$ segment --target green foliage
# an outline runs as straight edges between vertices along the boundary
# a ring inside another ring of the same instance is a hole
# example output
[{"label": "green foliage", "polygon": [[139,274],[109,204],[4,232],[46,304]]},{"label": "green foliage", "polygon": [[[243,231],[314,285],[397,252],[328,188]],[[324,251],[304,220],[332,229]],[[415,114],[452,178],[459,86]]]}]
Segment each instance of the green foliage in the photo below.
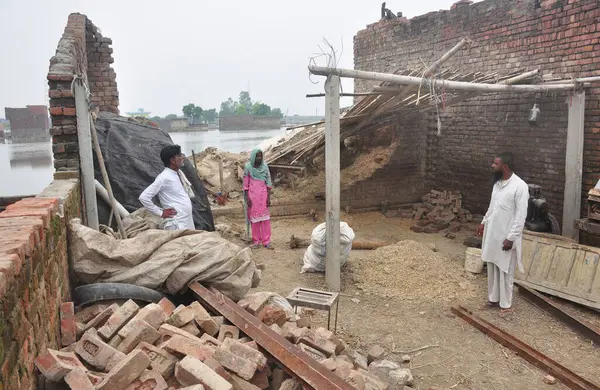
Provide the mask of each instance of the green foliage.
[{"label": "green foliage", "polygon": [[189,104],[184,106],[182,110],[185,117],[189,120],[191,124],[194,124],[202,121],[203,119],[203,109],[199,106],[197,106],[192,103]]},{"label": "green foliage", "polygon": [[263,103],[259,102],[255,102],[252,107],[252,112],[251,110],[252,115],[259,116],[267,116],[271,115],[272,111],[271,112],[271,107]]},{"label": "green foliage", "polygon": [[235,113],[235,103],[237,103],[233,101],[231,97],[226,101],[221,103],[219,114],[219,116],[227,116],[234,115]]},{"label": "green foliage", "polygon": [[254,104],[248,91],[241,91],[239,94],[239,100],[234,102],[232,98],[230,98],[226,101],[222,102],[220,107],[219,116],[241,115],[250,114],[257,116],[272,116],[283,117],[282,109],[276,108],[272,109],[269,105],[261,102],[254,102]]},{"label": "green foliage", "polygon": [[271,110],[271,114],[272,116],[276,116],[280,118],[284,118],[282,117],[284,116],[282,110],[279,108],[275,108]]},{"label": "green foliage", "polygon": [[170,114],[168,115],[164,118],[169,120],[173,119],[176,119],[177,117],[177,115],[175,114]]},{"label": "green foliage", "polygon": [[213,109],[206,110],[203,112],[203,116],[204,120],[208,123],[211,123],[216,121],[218,115],[216,109],[212,108]]}]

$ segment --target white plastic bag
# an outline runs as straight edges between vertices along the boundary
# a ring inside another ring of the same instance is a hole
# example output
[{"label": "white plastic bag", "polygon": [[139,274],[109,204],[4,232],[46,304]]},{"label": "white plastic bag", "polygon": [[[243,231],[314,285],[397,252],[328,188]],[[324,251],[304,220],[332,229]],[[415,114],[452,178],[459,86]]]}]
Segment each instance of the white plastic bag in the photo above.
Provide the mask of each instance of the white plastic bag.
[{"label": "white plastic bag", "polygon": [[[311,237],[311,244],[307,249],[304,256],[301,273],[312,272],[325,272],[326,240],[326,223],[322,223],[313,230]],[[340,222],[340,265],[342,266],[347,262],[352,245],[352,242],[355,237],[354,231],[350,228],[348,224],[344,222]]]}]

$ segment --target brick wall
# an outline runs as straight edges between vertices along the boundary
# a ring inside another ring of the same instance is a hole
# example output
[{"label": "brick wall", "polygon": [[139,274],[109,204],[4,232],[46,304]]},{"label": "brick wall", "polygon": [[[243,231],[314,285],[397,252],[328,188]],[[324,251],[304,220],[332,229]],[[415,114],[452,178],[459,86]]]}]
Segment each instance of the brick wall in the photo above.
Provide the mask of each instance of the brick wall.
[{"label": "brick wall", "polygon": [[79,190],[76,180],[56,180],[35,198],[26,198],[8,206],[6,210],[0,213],[0,326],[2,338],[0,340],[0,389],[37,389],[36,378],[34,368],[34,358],[48,348],[59,349],[59,306],[61,302],[70,300],[69,269],[67,237],[67,220],[80,216]]},{"label": "brick wall", "polygon": [[[434,12],[408,20],[401,18],[375,23],[357,33],[354,39],[355,69],[390,72],[397,67],[414,68],[433,62],[466,35],[474,42],[453,57],[443,66],[467,72],[506,73],[521,69],[540,69],[541,73],[564,78],[600,75],[600,57],[593,54],[600,52],[600,3],[596,0],[582,0],[576,1],[544,0],[538,8],[535,0],[487,0],[477,3],[459,2],[448,11]],[[560,220],[562,209],[568,102],[567,93],[546,94],[488,94],[447,109],[442,116],[442,137],[436,137],[435,122],[431,116],[416,118],[428,128],[423,134],[427,146],[426,169],[429,185],[438,188],[463,190],[465,206],[476,212],[484,212],[490,196],[490,165],[494,154],[506,150],[514,152],[518,160],[517,173],[529,182],[542,185],[552,211]],[[600,88],[589,88],[587,92],[586,106],[583,191],[584,195],[600,178]],[[542,115],[536,128],[527,124],[527,116],[534,102],[538,103]],[[374,82],[357,80],[354,87],[357,92],[369,91]]]},{"label": "brick wall", "polygon": [[112,56],[113,50],[110,46],[112,45],[112,39],[103,37],[95,25],[87,18],[86,25],[87,65],[87,74],[90,91],[92,94],[92,102],[98,104],[100,111],[105,111],[119,114],[119,95],[116,80],[116,74],[111,65],[114,61]]},{"label": "brick wall", "polygon": [[341,206],[350,205],[354,208],[365,208],[378,206],[386,201],[390,204],[402,204],[416,202],[424,193],[429,191],[425,179],[425,171],[426,145],[424,135],[427,129],[425,123],[397,116],[394,120],[393,125],[373,125],[372,129],[366,131],[367,137],[362,141],[373,146],[386,146],[387,142],[380,142],[375,138],[377,133],[381,136],[391,129],[393,133],[393,138],[389,140],[398,144],[390,159],[389,163],[375,171],[368,179],[355,184],[341,192]]},{"label": "brick wall", "polygon": [[56,53],[50,60],[50,64],[48,76],[50,104],[50,112],[52,124],[51,131],[53,143],[54,165],[58,174],[64,177],[70,173],[71,177],[78,177],[79,161],[75,99],[71,90],[72,82],[76,74],[87,81],[91,94],[90,102],[98,104],[101,111],[107,111],[118,113],[118,94],[116,82],[116,74],[110,65],[112,61],[111,39],[102,37],[98,30],[85,15],[75,13],[70,15],[62,37],[58,43]]},{"label": "brick wall", "polygon": [[281,118],[277,117],[267,116],[241,115],[236,115],[232,116],[219,117],[219,130],[256,130],[279,129],[281,125]]}]

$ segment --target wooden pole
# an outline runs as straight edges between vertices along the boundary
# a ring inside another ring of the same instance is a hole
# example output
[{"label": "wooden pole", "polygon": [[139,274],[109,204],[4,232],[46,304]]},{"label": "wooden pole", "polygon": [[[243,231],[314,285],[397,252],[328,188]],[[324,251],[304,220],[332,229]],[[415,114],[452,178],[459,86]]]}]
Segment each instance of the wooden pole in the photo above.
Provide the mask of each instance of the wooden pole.
[{"label": "wooden pole", "polygon": [[563,206],[562,235],[568,237],[577,239],[578,230],[574,226],[575,220],[580,218],[582,194],[582,175],[584,136],[585,91],[581,90],[573,93],[572,97],[568,101],[568,126],[565,165],[565,184]]},{"label": "wooden pole", "polygon": [[424,76],[427,77],[435,73],[439,67],[460,50],[465,44],[469,42],[468,38],[463,38],[462,40],[431,65],[424,73]]},{"label": "wooden pole", "polygon": [[78,80],[74,86],[75,101],[76,107],[77,126],[79,155],[81,171],[81,179],[84,198],[85,214],[85,222],[87,226],[95,230],[99,230],[99,224],[97,202],[94,178],[94,173],[92,143],[90,129],[90,119],[89,108],[87,100],[87,92],[85,86]]},{"label": "wooden pole", "polygon": [[224,189],[223,170],[223,162],[221,157],[219,157],[219,171],[220,189],[221,193],[224,197],[225,193]]},{"label": "wooden pole", "polygon": [[127,235],[119,212],[117,206],[112,189],[112,187],[106,169],[102,153],[100,147],[96,130],[93,121],[90,120],[92,141],[94,149],[95,150],[98,162],[106,189],[108,193],[110,200],[110,204],[114,214],[117,224],[118,228],[123,239],[127,239]]},{"label": "wooden pole", "polygon": [[326,182],[326,281],[330,290],[339,292],[341,288],[340,265],[340,108],[339,104],[340,80],[337,75],[329,75],[325,84],[326,97],[325,112],[325,142]]},{"label": "wooden pole", "polygon": [[[454,81],[439,79],[425,80],[420,77],[381,73],[339,68],[322,67],[310,65],[309,70],[312,74],[324,76],[335,75],[341,77],[394,83],[406,85],[421,85],[424,81],[434,83],[438,89],[444,87],[448,90],[476,91],[485,92],[544,92],[549,91],[572,90],[576,87],[574,83],[566,84],[517,85],[495,84],[490,84],[466,82]],[[590,86],[585,84],[583,86]]]}]

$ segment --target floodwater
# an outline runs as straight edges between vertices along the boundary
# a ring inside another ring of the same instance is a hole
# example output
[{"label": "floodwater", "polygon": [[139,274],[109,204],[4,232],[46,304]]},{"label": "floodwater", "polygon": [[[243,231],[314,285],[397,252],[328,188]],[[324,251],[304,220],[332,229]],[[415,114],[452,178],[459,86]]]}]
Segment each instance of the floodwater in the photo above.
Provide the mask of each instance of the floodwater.
[{"label": "floodwater", "polygon": [[[0,196],[34,195],[38,193],[46,187],[52,180],[54,170],[52,156],[52,147],[50,142],[42,142],[40,143],[0,143]],[[173,142],[182,146],[182,150],[186,155],[191,156],[192,152],[199,153],[209,146],[224,150],[237,153],[244,151],[248,151],[257,146],[263,141],[272,137],[284,135],[285,129],[281,129],[253,131],[249,130],[233,131],[222,131],[214,130],[198,132],[190,132],[170,133]]]}]

